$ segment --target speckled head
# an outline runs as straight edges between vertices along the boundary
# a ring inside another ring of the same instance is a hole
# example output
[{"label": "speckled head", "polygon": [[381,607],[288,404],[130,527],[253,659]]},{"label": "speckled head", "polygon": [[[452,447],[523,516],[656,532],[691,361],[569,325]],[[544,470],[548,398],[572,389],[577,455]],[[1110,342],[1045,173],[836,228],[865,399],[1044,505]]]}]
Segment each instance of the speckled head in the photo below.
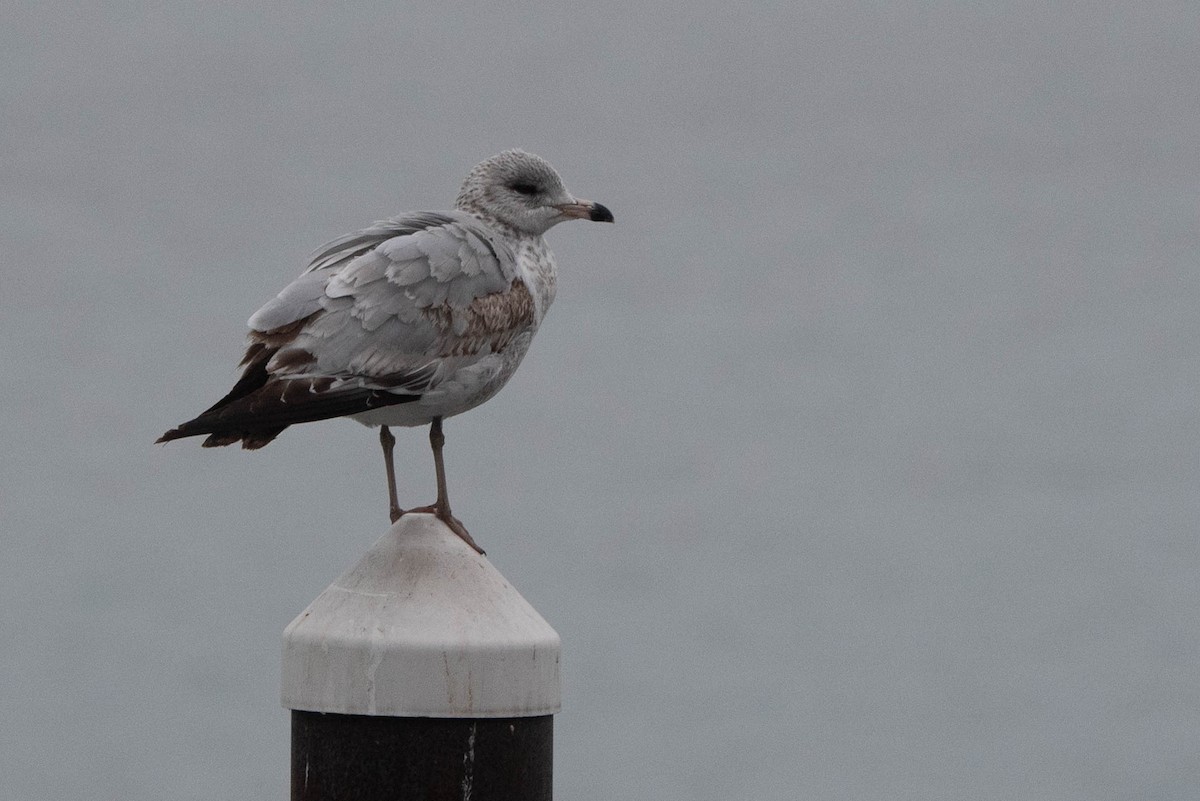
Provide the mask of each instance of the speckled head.
[{"label": "speckled head", "polygon": [[533,154],[514,149],[505,151],[476,165],[465,180],[456,202],[456,207],[523,233],[536,236],[543,234],[554,225],[568,219],[582,219],[611,222],[613,218],[608,209],[600,204],[576,198],[568,192],[556,170],[545,160]]}]

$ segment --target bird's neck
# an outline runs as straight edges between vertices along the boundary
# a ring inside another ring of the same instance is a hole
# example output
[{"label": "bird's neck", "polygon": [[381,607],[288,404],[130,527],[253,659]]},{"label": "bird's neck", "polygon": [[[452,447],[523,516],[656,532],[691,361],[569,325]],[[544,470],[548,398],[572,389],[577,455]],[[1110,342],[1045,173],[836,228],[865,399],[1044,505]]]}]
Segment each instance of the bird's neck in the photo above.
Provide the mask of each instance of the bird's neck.
[{"label": "bird's neck", "polygon": [[556,267],[552,252],[543,238],[526,236],[522,239],[518,249],[518,264],[528,284],[535,301],[538,320],[542,318],[553,301],[556,293]]}]

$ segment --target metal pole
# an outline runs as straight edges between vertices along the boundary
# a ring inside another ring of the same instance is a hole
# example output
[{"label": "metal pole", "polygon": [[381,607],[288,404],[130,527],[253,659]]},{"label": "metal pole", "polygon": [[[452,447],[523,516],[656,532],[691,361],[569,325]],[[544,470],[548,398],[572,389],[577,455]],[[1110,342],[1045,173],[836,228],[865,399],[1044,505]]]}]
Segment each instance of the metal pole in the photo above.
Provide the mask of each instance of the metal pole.
[{"label": "metal pole", "polygon": [[406,515],[354,566],[330,586],[284,630],[283,702],[292,712],[292,801],[451,799],[478,801],[549,801],[552,797],[553,714],[559,710],[559,636],[489,563],[430,515]]}]

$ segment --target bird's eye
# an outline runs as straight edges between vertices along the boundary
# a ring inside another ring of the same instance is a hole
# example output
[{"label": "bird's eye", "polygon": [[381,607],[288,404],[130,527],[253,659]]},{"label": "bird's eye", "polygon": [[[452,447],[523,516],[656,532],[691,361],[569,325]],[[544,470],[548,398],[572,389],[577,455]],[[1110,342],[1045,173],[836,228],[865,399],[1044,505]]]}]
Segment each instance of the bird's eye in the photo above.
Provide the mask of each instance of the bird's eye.
[{"label": "bird's eye", "polygon": [[537,193],[537,188],[534,184],[521,182],[514,184],[510,187],[519,194],[530,196]]}]

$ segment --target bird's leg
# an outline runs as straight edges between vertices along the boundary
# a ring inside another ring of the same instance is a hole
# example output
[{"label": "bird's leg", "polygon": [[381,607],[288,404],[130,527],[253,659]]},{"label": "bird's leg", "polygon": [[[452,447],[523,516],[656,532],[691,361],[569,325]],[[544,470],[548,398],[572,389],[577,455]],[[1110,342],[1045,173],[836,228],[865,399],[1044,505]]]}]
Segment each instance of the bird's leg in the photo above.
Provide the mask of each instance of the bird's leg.
[{"label": "bird's leg", "polygon": [[396,482],[393,455],[395,439],[385,424],[380,431],[380,440],[384,454],[389,496],[389,510],[391,522],[395,523],[405,512],[398,505]]},{"label": "bird's leg", "polygon": [[475,542],[460,521],[451,514],[448,497],[443,459],[443,448],[445,440],[442,430],[442,417],[434,417],[431,424],[430,433],[430,442],[434,456],[437,484],[437,499],[433,507],[425,507],[420,510],[431,512],[469,545],[480,554],[485,553]]},{"label": "bird's leg", "polygon": [[434,417],[431,424],[430,433],[430,442],[434,458],[436,475],[437,497],[435,506],[439,515],[445,517],[450,515],[447,486],[444,469],[443,450],[445,439],[442,428],[442,418]]}]

